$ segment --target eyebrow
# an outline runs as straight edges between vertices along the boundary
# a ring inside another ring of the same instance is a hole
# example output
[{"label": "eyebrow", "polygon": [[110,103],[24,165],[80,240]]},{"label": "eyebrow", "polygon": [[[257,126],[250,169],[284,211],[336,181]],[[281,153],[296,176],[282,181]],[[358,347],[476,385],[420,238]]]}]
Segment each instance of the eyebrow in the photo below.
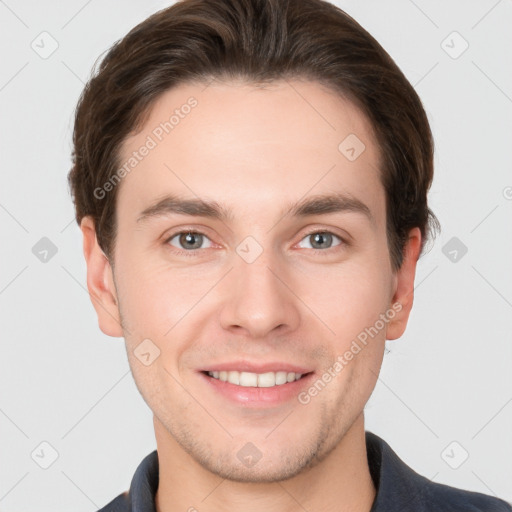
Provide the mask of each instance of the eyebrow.
[{"label": "eyebrow", "polygon": [[[331,193],[309,196],[297,202],[288,203],[280,212],[279,219],[288,215],[295,217],[304,217],[346,212],[354,212],[364,215],[370,222],[374,223],[374,218],[369,207],[360,200],[348,194],[342,193]],[[160,199],[142,211],[136,222],[144,222],[154,218],[175,214],[204,217],[217,219],[223,222],[234,220],[233,211],[221,205],[215,201],[200,199],[185,199],[173,194],[169,194]]]}]

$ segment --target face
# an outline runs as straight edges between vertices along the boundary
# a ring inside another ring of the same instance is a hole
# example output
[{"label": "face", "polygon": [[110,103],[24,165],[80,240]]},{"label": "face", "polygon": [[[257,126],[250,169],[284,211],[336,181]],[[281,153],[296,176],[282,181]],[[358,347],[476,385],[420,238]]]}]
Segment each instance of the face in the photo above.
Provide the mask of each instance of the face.
[{"label": "face", "polygon": [[412,286],[419,239],[414,235],[400,272],[392,272],[386,233],[385,195],[379,172],[380,155],[370,124],[356,107],[316,83],[279,81],[262,89],[238,83],[187,84],[168,91],[155,104],[142,130],[125,141],[121,153],[122,164],[131,162],[118,188],[117,233],[113,271],[99,249],[86,219],[82,225],[88,269],[88,286],[99,299],[94,301],[102,331],[113,336],[124,336],[131,370],[141,394],[154,413],[156,428],[206,469],[222,477],[239,481],[268,482],[290,477],[318,463],[335,448],[360,415],[376,383],[386,340],[402,335],[412,301]]}]

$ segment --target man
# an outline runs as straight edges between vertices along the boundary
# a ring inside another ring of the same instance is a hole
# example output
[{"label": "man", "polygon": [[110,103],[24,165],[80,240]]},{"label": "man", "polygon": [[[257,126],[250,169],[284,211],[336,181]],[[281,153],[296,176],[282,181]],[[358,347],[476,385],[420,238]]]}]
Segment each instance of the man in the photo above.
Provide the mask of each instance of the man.
[{"label": "man", "polygon": [[75,117],[74,164],[69,180],[84,241],[88,286],[103,333],[125,338],[129,365],[140,393],[153,412],[157,449],[142,461],[128,490],[100,510],[151,512],[242,510],[308,511],[511,511],[503,500],[431,482],[405,465],[382,438],[365,431],[363,410],[376,384],[386,341],[402,336],[412,307],[416,264],[426,241],[439,225],[426,200],[433,176],[433,142],[427,118],[417,94],[383,48],[346,13],[321,0],[184,0],[148,18],[112,48],[82,94]]}]

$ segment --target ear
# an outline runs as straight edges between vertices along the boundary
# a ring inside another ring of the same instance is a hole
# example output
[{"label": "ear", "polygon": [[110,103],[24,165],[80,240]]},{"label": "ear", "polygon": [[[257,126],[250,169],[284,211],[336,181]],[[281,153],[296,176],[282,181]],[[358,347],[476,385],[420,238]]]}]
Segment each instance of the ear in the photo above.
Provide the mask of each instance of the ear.
[{"label": "ear", "polygon": [[420,228],[416,227],[410,230],[406,244],[403,250],[404,257],[401,267],[396,271],[395,278],[395,291],[392,300],[392,307],[397,312],[394,318],[388,324],[386,334],[386,338],[390,340],[396,339],[402,336],[406,328],[410,312],[412,308],[414,297],[414,283],[416,270],[416,266],[421,248],[421,233]]},{"label": "ear", "polygon": [[80,228],[83,234],[83,250],[87,266],[87,285],[91,300],[97,314],[99,327],[104,334],[114,337],[122,337],[123,335],[120,319],[117,296],[110,263],[97,242],[94,220],[89,216],[84,216],[81,222]]}]

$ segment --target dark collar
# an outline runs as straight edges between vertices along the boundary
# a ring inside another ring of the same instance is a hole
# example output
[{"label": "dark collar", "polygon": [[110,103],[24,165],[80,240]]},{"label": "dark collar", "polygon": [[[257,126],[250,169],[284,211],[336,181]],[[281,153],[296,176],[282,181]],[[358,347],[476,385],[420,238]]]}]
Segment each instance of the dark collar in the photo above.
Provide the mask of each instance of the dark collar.
[{"label": "dark collar", "polygon": [[[410,511],[419,512],[469,511],[476,512],[512,512],[512,507],[502,500],[482,494],[454,488],[443,484],[433,482],[417,473],[402,461],[386,442],[374,433],[365,431],[368,462],[371,476],[377,491],[376,496],[370,512]],[[120,495],[98,512],[156,512],[155,497],[159,480],[159,467],[157,449],[144,458],[136,470],[131,483],[130,490]]]}]

